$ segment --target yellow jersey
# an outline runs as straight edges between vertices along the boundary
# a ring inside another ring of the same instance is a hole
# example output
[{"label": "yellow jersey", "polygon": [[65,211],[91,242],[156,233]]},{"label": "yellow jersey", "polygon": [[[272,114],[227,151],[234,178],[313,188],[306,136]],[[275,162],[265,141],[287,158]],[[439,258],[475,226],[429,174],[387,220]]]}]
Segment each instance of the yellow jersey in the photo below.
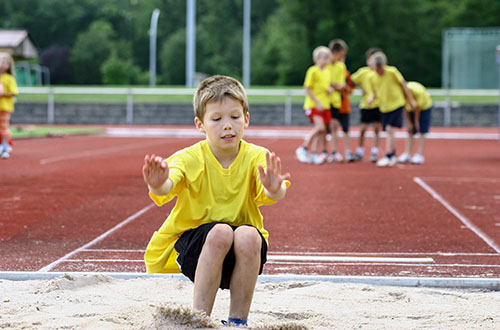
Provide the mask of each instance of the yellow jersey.
[{"label": "yellow jersey", "polygon": [[379,101],[379,108],[382,113],[386,113],[394,111],[401,107],[405,106],[406,102],[405,96],[401,85],[404,81],[404,78],[397,68],[393,66],[385,66],[383,75],[376,74],[373,79],[375,91]]},{"label": "yellow jersey", "polygon": [[[15,79],[11,74],[5,73],[0,75],[0,83],[2,87],[4,93],[10,93],[16,95],[18,94],[18,87]],[[14,112],[14,96],[0,96],[0,111]]]},{"label": "yellow jersey", "polygon": [[[346,65],[340,61],[336,61],[335,63],[325,66],[330,73],[330,82],[333,83],[343,85],[346,83],[346,70],[347,72]],[[341,91],[335,90],[330,94],[330,101],[331,105],[335,108],[340,109],[342,100],[341,95]]]},{"label": "yellow jersey", "polygon": [[378,108],[378,100],[376,97],[370,105],[367,104],[367,102],[374,89],[373,84],[373,78],[377,73],[367,66],[359,68],[352,76],[351,74],[351,79],[355,84],[361,88],[362,92],[362,98],[360,104],[360,109],[371,110],[369,109],[374,109]]},{"label": "yellow jersey", "polygon": [[[329,96],[327,92],[330,86],[330,81],[329,72],[326,68],[322,69],[315,65],[310,67],[309,67],[306,73],[304,84],[304,87],[308,87],[321,104],[325,110],[330,108],[329,101]],[[315,108],[317,108],[316,102],[306,93],[304,105],[304,110]]]},{"label": "yellow jersey", "polygon": [[[267,197],[259,177],[258,167],[260,163],[265,169],[267,149],[241,140],[239,153],[228,169],[222,167],[211,151],[207,139],[193,145],[175,153],[166,159],[170,169],[169,176],[173,183],[173,189],[165,196],[158,196],[149,191],[150,198],[159,206],[164,204],[177,197],[176,204],[159,230],[155,232],[149,242],[144,256],[147,273],[175,273],[180,271],[176,262],[177,255],[174,246],[179,237],[186,231],[207,223],[218,221],[237,226],[248,224],[253,226],[259,230],[267,241],[269,235],[263,225],[263,217],[259,209],[261,205],[271,204],[275,202]],[[288,188],[290,181],[285,181]]]},{"label": "yellow jersey", "polygon": [[[407,83],[407,86],[411,92],[419,109],[422,111],[430,109],[432,106],[432,100],[429,94],[423,85],[417,82],[412,81]],[[412,109],[408,101],[406,104],[406,110],[408,111],[412,111]]]}]

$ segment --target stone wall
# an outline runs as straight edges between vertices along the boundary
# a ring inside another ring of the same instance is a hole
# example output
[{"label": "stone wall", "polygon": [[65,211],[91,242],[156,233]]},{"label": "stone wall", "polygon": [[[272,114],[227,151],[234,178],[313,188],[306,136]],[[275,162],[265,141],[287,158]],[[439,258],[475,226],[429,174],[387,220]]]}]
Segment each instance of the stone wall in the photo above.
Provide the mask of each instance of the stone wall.
[{"label": "stone wall", "polygon": [[[128,124],[126,104],[108,104],[56,103],[54,111],[54,124],[97,124],[120,125]],[[194,117],[191,104],[162,104],[136,103],[133,107],[132,125],[193,125]],[[451,112],[451,126],[498,126],[498,105],[463,105],[452,107]],[[48,114],[47,103],[26,103],[18,102],[11,120],[13,124],[19,123],[28,124],[48,124]],[[285,113],[284,105],[250,105],[250,121],[252,125],[275,125],[280,126],[285,125]],[[305,115],[301,105],[292,105],[291,125],[310,125]],[[433,108],[432,121],[432,126],[444,126],[444,108],[438,105]],[[352,125],[359,125],[359,108],[353,104],[350,121]]]}]

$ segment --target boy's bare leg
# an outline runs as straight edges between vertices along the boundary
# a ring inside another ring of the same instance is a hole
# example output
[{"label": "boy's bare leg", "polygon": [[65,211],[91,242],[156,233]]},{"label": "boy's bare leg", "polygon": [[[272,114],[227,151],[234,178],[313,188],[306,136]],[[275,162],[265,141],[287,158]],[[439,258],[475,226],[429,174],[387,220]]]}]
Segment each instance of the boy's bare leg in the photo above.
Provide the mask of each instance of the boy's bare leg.
[{"label": "boy's bare leg", "polygon": [[365,133],[367,129],[367,124],[365,123],[361,123],[360,129],[359,142],[359,146],[360,148],[364,148],[365,134]]},{"label": "boy's bare leg", "polygon": [[379,134],[381,126],[380,122],[375,122],[373,123],[374,135],[374,147],[378,148],[379,147],[379,143],[380,139],[379,138]]},{"label": "boy's bare leg", "polygon": [[338,137],[337,132],[339,125],[338,121],[336,119],[332,119],[331,124],[331,131],[333,150],[331,151],[338,151]]},{"label": "boy's bare leg", "polygon": [[262,239],[256,228],[248,226],[241,226],[236,229],[234,233],[234,250],[236,262],[232,275],[230,283],[230,306],[229,317],[234,318],[244,319],[248,317],[249,312],[261,263],[261,257]]},{"label": "boy's bare leg", "polygon": [[387,130],[386,149],[386,154],[389,154],[395,151],[395,134],[394,130],[396,130],[391,126],[387,126]]},{"label": "boy's bare leg", "polygon": [[215,300],[216,294],[219,288],[221,280],[223,262],[233,243],[234,233],[231,227],[225,224],[217,224],[212,228],[208,234],[199,258],[195,276],[194,287],[193,310],[202,311],[210,316]]},{"label": "boy's bare leg", "polygon": [[414,140],[413,135],[410,131],[408,134],[408,137],[406,143],[406,151],[404,151],[408,154],[411,154],[411,150],[413,149]]},{"label": "boy's bare leg", "polygon": [[426,137],[424,133],[420,133],[419,136],[418,149],[418,153],[423,156],[423,155],[425,144]]},{"label": "boy's bare leg", "polygon": [[350,136],[349,132],[344,132],[344,147],[346,154],[348,150],[350,153],[351,151],[351,143]]},{"label": "boy's bare leg", "polygon": [[318,137],[318,135],[320,135],[325,132],[326,129],[324,124],[323,121],[322,117],[318,116],[314,116],[313,119],[314,126],[309,135],[305,138],[303,146],[310,150],[311,147],[315,148],[319,142],[315,141]]}]

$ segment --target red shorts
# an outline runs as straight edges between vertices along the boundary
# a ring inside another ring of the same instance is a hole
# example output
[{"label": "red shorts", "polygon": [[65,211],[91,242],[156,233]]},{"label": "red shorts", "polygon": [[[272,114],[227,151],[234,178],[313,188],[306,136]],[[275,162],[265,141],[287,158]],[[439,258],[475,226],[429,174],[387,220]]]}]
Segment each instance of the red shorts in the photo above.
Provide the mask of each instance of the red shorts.
[{"label": "red shorts", "polygon": [[318,116],[322,118],[325,125],[328,125],[331,121],[331,111],[328,109],[321,111],[315,108],[310,108],[312,109],[307,109],[305,112],[311,123],[314,123],[314,119],[312,119],[316,116]]}]

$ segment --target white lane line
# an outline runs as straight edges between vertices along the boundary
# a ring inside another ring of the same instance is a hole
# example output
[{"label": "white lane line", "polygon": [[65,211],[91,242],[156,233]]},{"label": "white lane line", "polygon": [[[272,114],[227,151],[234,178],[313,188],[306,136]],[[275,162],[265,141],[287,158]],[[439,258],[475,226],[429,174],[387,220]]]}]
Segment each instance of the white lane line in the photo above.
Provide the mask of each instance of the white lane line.
[{"label": "white lane line", "polygon": [[156,205],[153,203],[145,207],[116,225],[93,240],[82,246],[66,254],[66,255],[59,259],[44,267],[39,270],[41,272],[45,272],[49,271],[56,266],[62,262],[68,259],[74,255],[91,246],[101,241],[111,234],[129,223],[133,221]]},{"label": "white lane line", "polygon": [[[177,137],[181,138],[192,137],[204,137],[201,133],[195,129],[187,128],[123,128],[111,127],[106,129],[105,135],[115,137]],[[289,129],[249,129],[245,131],[245,137],[260,137],[267,138],[271,137],[280,138],[303,138],[309,133],[305,130]],[[455,140],[459,139],[474,140],[498,140],[498,133],[464,133],[442,132],[432,132],[427,135],[427,139],[448,139]],[[407,133],[403,132],[396,132],[396,138],[403,139],[407,139]],[[354,129],[351,133],[351,137],[359,137],[359,131]],[[366,133],[367,138],[374,137],[371,131]],[[382,138],[386,136],[386,132],[380,132]]]},{"label": "white lane line", "polygon": [[[316,262],[320,263],[331,262],[361,262],[384,263],[390,262],[391,263],[434,263],[433,259],[429,257],[421,258],[406,258],[384,257],[364,257],[328,256],[301,256],[279,255],[268,255],[267,261],[275,261],[279,262],[283,261],[292,262]],[[71,259],[68,258],[64,261],[72,261],[76,262],[81,261],[102,261],[127,260],[125,259],[95,259],[91,258]],[[134,260],[137,261],[143,262],[143,260]]]},{"label": "white lane line", "polygon": [[330,262],[403,262],[418,263],[427,262],[431,263],[435,261],[429,257],[421,258],[413,258],[391,257],[367,257],[345,256],[301,256],[279,255],[269,255],[267,260],[276,261],[307,261]]},{"label": "white lane line", "polygon": [[461,214],[433,189],[428,185],[419,177],[414,177],[414,181],[419,185],[426,191],[435,199],[441,203],[445,208],[459,219],[464,225],[478,236],[495,251],[500,254],[500,248],[492,239],[476,226],[467,218]]},{"label": "white lane line", "polygon": [[[308,266],[315,266],[322,267],[334,265],[339,266],[404,266],[433,268],[438,267],[447,267],[478,268],[500,268],[500,265],[494,264],[440,264],[418,263],[380,262],[313,262],[315,261],[307,262],[299,262],[275,260],[269,260],[266,264],[279,265],[286,265],[299,267]],[[145,260],[137,259],[67,259],[62,262],[75,263],[138,263],[143,264]]]},{"label": "white lane line", "polygon": [[[500,257],[498,253],[480,253],[458,252],[279,252],[268,252],[268,260],[270,256],[300,256],[304,255],[309,256],[424,256],[473,256],[487,256]],[[127,253],[145,253],[145,249],[81,249],[82,252]]]},{"label": "white lane line", "polygon": [[99,149],[94,149],[75,153],[71,154],[47,158],[40,160],[40,164],[44,165],[56,162],[82,158],[95,156],[110,153],[121,152],[127,150],[150,147],[156,145],[162,144],[166,144],[166,141],[159,141],[151,143],[145,143],[129,144],[122,146],[116,146],[107,148]]},{"label": "white lane line", "polygon": [[421,177],[422,180],[429,181],[450,182],[469,182],[478,183],[476,182],[485,183],[496,183],[500,182],[500,178],[484,178],[476,177],[478,178],[470,177]]}]

